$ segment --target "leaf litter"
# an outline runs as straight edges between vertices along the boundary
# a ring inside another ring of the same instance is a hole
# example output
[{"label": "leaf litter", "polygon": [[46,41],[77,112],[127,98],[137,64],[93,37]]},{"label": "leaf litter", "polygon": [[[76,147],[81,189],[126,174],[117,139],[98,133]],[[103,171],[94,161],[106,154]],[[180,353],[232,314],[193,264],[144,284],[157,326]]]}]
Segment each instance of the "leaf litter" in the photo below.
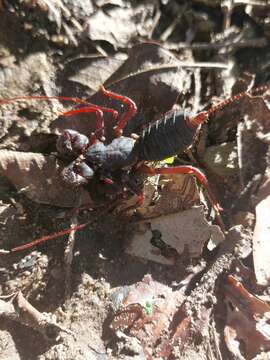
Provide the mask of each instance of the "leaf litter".
[{"label": "leaf litter", "polygon": [[[215,113],[202,128],[192,149],[174,159],[174,165],[191,163],[205,169],[212,189],[220,201],[228,231],[224,241],[218,226],[213,223],[210,210],[194,179],[189,176],[148,178],[145,185],[146,203],[137,210],[122,211],[133,199],[117,205],[109,214],[103,214],[86,230],[76,234],[76,241],[69,250],[69,268],[64,259],[62,242],[41,247],[42,256],[9,255],[1,258],[0,272],[2,296],[21,290],[25,299],[39,309],[57,316],[57,324],[72,331],[75,337],[66,333],[59,343],[49,341],[24,326],[12,330],[13,340],[9,335],[8,321],[1,329],[0,358],[26,359],[161,359],[229,359],[234,357],[250,359],[268,356],[269,344],[268,324],[269,280],[268,208],[269,186],[269,95],[263,90],[260,95],[247,96]],[[266,46],[269,35],[267,11],[269,4],[248,2],[238,6],[212,1],[193,1],[183,4],[173,0],[138,3],[117,1],[65,1],[2,2],[3,26],[10,29],[8,34],[2,31],[0,38],[2,97],[37,94],[51,96],[64,95],[81,97],[93,103],[111,107],[122,113],[123,109],[119,104],[104,97],[98,89],[102,83],[110,90],[129,96],[136,102],[139,111],[125,129],[126,134],[137,133],[174,106],[196,112],[251,86],[255,78],[257,85],[266,84],[270,53]],[[65,208],[89,204],[92,195],[84,189],[74,191],[65,187],[59,175],[64,162],[57,158],[54,140],[50,133],[70,128],[88,135],[96,128],[92,114],[56,118],[67,105],[60,102],[46,103],[32,101],[13,103],[1,108],[0,192],[1,196],[1,247],[24,242],[45,233],[53,233],[48,221],[61,222],[66,216]],[[27,207],[42,211],[43,219],[36,214],[30,230],[24,218]],[[105,114],[107,142],[111,140],[115,123]],[[87,221],[92,214],[82,213],[74,220]],[[28,350],[24,347],[25,342],[33,344]],[[252,235],[256,207],[255,230]],[[114,306],[115,295],[119,306]]]}]

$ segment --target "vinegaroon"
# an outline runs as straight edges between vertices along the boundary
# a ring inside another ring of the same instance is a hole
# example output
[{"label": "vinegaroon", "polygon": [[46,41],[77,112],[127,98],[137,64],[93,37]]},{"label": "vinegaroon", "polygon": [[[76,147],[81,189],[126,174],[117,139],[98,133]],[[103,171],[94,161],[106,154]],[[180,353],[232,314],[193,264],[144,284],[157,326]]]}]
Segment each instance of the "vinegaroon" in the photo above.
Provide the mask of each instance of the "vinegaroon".
[{"label": "vinegaroon", "polygon": [[[136,104],[128,97],[106,90],[102,85],[101,90],[106,97],[120,101],[128,109],[120,116],[115,110],[90,103],[79,98],[35,96],[27,96],[1,100],[0,105],[18,100],[26,99],[47,100],[55,99],[72,101],[86,106],[65,112],[63,116],[72,116],[82,113],[95,113],[96,121],[96,131],[88,137],[76,131],[67,129],[59,135],[56,146],[59,154],[74,159],[65,169],[62,174],[64,181],[69,185],[73,187],[97,185],[95,189],[106,199],[110,200],[118,198],[128,193],[132,193],[138,195],[138,204],[142,204],[144,197],[141,183],[137,181],[138,173],[144,173],[149,175],[162,174],[193,174],[205,190],[215,212],[217,221],[223,228],[223,224],[220,214],[221,209],[210,188],[207,180],[203,172],[193,166],[151,167],[145,163],[163,160],[180,153],[192,145],[199,127],[208,119],[210,115],[250,93],[246,91],[233,96],[206,110],[194,115],[181,110],[172,110],[163,115],[159,120],[147,126],[140,135],[123,136],[123,131],[127,123],[137,112]],[[91,222],[87,222],[69,229],[43,237],[10,250],[13,252],[25,249],[46,241],[69,233],[74,230],[79,230]],[[117,122],[114,128],[115,137],[109,144],[105,144],[103,112],[109,113]],[[253,93],[269,89],[269,84],[253,89]]]}]

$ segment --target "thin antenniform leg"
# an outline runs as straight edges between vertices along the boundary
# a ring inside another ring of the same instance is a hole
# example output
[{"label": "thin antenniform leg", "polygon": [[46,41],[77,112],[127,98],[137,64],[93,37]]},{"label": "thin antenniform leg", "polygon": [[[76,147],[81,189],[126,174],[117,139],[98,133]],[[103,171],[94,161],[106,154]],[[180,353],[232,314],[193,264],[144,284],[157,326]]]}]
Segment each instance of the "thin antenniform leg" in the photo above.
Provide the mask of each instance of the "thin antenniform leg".
[{"label": "thin antenniform leg", "polygon": [[90,110],[94,109],[99,110],[103,112],[107,112],[112,114],[113,118],[117,119],[118,117],[118,113],[116,110],[97,105],[90,104],[90,106],[77,109],[70,110],[63,113],[62,116],[71,116],[76,115],[80,113],[84,113],[93,112]]},{"label": "thin antenniform leg", "polygon": [[[92,104],[88,101],[74,97],[56,96],[44,96],[21,96],[5,99],[0,99],[0,106],[3,105],[22,100],[37,100],[41,101],[52,100],[68,101],[73,102],[77,104],[88,105],[88,106],[78,109],[74,109],[63,113],[62,116],[70,116],[75,115],[80,113],[84,113],[93,112],[93,109],[95,109],[101,113],[106,112],[111,113],[114,119],[118,119],[118,113],[116,110],[97,105]],[[95,133],[96,138],[100,132],[102,137],[102,132],[104,128],[104,124],[102,116],[97,116],[97,129]]]},{"label": "thin antenniform leg", "polygon": [[88,222],[72,227],[68,229],[63,230],[56,233],[44,236],[37,239],[28,243],[15,247],[10,250],[12,252],[17,252],[31,248],[37,245],[39,245],[53,239],[69,234],[73,231],[79,230],[85,227],[91,223],[91,221],[88,221]]},{"label": "thin antenniform leg", "polygon": [[103,115],[103,111],[101,111],[98,107],[94,107],[90,106],[92,107],[88,107],[80,109],[68,111],[64,113],[63,112],[63,116],[70,116],[80,112],[81,114],[82,112],[89,113],[95,113],[96,117],[96,128],[95,132],[91,134],[90,141],[89,145],[90,145],[94,144],[97,140],[98,135],[99,136],[103,136],[104,124]]},{"label": "thin antenniform leg", "polygon": [[129,120],[135,115],[137,111],[137,107],[135,103],[129,98],[125,96],[118,94],[115,93],[105,89],[102,85],[101,90],[104,95],[108,97],[113,99],[118,100],[123,103],[128,107],[127,111],[119,118],[118,123],[114,129],[116,136],[121,136],[123,132],[123,130]]},{"label": "thin antenniform leg", "polygon": [[77,115],[81,113],[87,113],[96,112],[96,128],[93,139],[97,137],[105,135],[104,134],[104,125],[103,114],[104,112],[111,113],[113,118],[116,119],[118,118],[118,113],[116,110],[96,105],[90,105],[92,106],[75,109],[63,113],[62,116],[72,116]]},{"label": "thin antenniform leg", "polygon": [[[7,252],[17,252],[31,248],[35,247],[34,246],[42,244],[46,242],[69,234],[74,231],[80,230],[86,227],[87,226],[92,224],[97,221],[97,217],[94,217],[94,218],[86,222],[69,228],[70,229],[65,229],[56,233],[51,234],[43,236],[28,243],[20,245],[11,249],[11,250]],[[104,209],[99,212],[98,215],[99,216],[106,214],[110,211],[115,207],[115,203],[112,203],[111,205],[104,207]]]},{"label": "thin antenniform leg", "polygon": [[209,115],[214,113],[220,110],[229,104],[233,103],[233,102],[237,101],[246,96],[253,95],[261,91],[266,91],[270,89],[270,85],[268,83],[267,85],[263,85],[234,95],[229,98],[222,101],[215,105],[214,105],[209,109],[205,111],[202,111],[194,116],[194,117],[187,119],[188,123],[191,127],[197,127],[208,119]]},{"label": "thin antenniform leg", "polygon": [[141,168],[142,171],[150,175],[161,174],[190,174],[194,175],[206,191],[206,193],[214,209],[216,214],[216,218],[222,230],[225,231],[225,227],[221,217],[220,212],[223,210],[216,199],[210,188],[207,180],[204,174],[198,169],[192,166],[179,166],[163,168],[154,168],[143,165]]},{"label": "thin antenniform leg", "polygon": [[78,104],[82,104],[91,105],[88,101],[84,100],[74,97],[54,96],[18,96],[20,97],[16,97],[5,99],[0,99],[0,105],[2,105],[10,103],[17,101],[24,100],[43,100],[41,101],[48,100],[53,100],[68,101],[73,102]]}]

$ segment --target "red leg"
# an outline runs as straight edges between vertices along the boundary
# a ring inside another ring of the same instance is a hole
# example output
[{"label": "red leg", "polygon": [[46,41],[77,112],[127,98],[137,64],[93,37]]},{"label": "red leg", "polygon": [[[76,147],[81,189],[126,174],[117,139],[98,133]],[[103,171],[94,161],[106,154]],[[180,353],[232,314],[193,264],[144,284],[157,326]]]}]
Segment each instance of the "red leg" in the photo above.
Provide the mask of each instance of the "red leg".
[{"label": "red leg", "polygon": [[129,98],[119,94],[117,94],[107,90],[102,86],[101,85],[101,90],[104,95],[110,98],[121,101],[123,103],[128,106],[128,108],[126,112],[119,118],[117,126],[114,129],[116,136],[121,136],[124,128],[129,120],[136,114],[137,110],[136,104]]},{"label": "red leg", "polygon": [[102,112],[106,112],[111,113],[114,119],[118,119],[118,111],[108,108],[92,104],[90,102],[75,97],[53,96],[20,96],[16,97],[7,99],[0,99],[0,106],[17,101],[22,100],[37,100],[41,101],[52,100],[68,101],[80,104],[89,105],[83,108],[67,111],[62,114],[64,116],[70,116],[75,115],[81,113],[93,112],[95,111],[100,113],[97,116],[97,120],[96,127],[97,129],[93,137],[93,142],[100,132],[102,137],[102,132],[104,128],[104,124],[102,116]]},{"label": "red leg", "polygon": [[91,106],[78,109],[74,109],[63,113],[62,115],[65,116],[71,116],[76,115],[82,113],[88,113],[95,112],[96,114],[96,130],[94,134],[92,135],[90,143],[93,144],[96,140],[96,138],[104,135],[104,125],[103,114],[104,112],[111,113],[114,119],[117,119],[119,113],[115,110],[108,108],[96,105],[91,105]]},{"label": "red leg", "polygon": [[[9,251],[7,252],[17,252],[31,248],[37,245],[39,245],[51,240],[70,234],[73,231],[81,230],[87,226],[96,222],[98,217],[95,217],[95,218],[88,221],[82,224],[77,225],[72,227],[68,229],[63,230],[56,233],[51,234],[43,236],[28,243],[23,244],[13,248]],[[111,203],[113,204],[110,206],[105,207],[103,210],[99,212],[98,216],[101,216],[106,214],[110,211],[115,207],[115,203]]]},{"label": "red leg", "polygon": [[91,105],[88,101],[84,100],[75,97],[71,97],[53,96],[20,96],[18,97],[11,98],[5,99],[0,99],[0,106],[6,104],[21,100],[43,100],[41,101],[48,100],[53,100],[68,101],[73,102],[79,104],[86,104]]},{"label": "red leg", "polygon": [[53,239],[69,234],[73,231],[79,230],[85,227],[91,223],[91,221],[88,221],[88,222],[72,227],[69,229],[63,230],[56,233],[44,236],[37,239],[28,243],[21,245],[11,249],[10,252],[17,252],[31,248],[37,245],[39,245]]},{"label": "red leg", "polygon": [[91,134],[90,141],[90,145],[94,144],[97,140],[98,135],[99,136],[103,136],[104,125],[103,116],[103,112],[99,109],[96,107],[86,107],[86,108],[71,110],[64,113],[63,112],[63,116],[71,116],[75,114],[84,112],[86,113],[90,113],[94,112],[96,116],[96,130],[95,132]]},{"label": "red leg", "polygon": [[204,174],[198,169],[192,166],[179,166],[163,168],[154,168],[143,165],[141,168],[142,171],[150,175],[161,174],[191,174],[195,176],[199,182],[204,188],[206,191],[208,197],[214,209],[216,214],[216,218],[223,231],[225,230],[225,227],[222,220],[220,213],[223,209],[220,206],[210,188],[207,180]]}]

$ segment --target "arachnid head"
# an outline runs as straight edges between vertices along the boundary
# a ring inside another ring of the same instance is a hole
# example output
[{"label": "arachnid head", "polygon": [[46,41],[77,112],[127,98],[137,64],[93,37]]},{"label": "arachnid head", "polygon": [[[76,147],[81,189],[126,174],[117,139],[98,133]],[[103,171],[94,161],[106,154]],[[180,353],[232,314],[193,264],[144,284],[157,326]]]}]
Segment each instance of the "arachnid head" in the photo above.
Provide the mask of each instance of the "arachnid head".
[{"label": "arachnid head", "polygon": [[74,156],[75,152],[78,148],[83,152],[79,157],[64,169],[62,175],[65,182],[72,187],[77,187],[81,185],[86,185],[92,183],[93,178],[95,178],[95,183],[98,183],[105,188],[104,193],[116,192],[114,193],[121,192],[120,188],[122,189],[125,182],[124,176],[137,160],[136,153],[133,149],[134,149],[135,140],[127,137],[121,137],[114,139],[111,143],[107,145],[97,139],[94,144],[87,146],[88,142],[84,141],[84,136],[72,130],[67,130],[59,138],[58,147],[61,147],[62,153],[69,153]]}]

